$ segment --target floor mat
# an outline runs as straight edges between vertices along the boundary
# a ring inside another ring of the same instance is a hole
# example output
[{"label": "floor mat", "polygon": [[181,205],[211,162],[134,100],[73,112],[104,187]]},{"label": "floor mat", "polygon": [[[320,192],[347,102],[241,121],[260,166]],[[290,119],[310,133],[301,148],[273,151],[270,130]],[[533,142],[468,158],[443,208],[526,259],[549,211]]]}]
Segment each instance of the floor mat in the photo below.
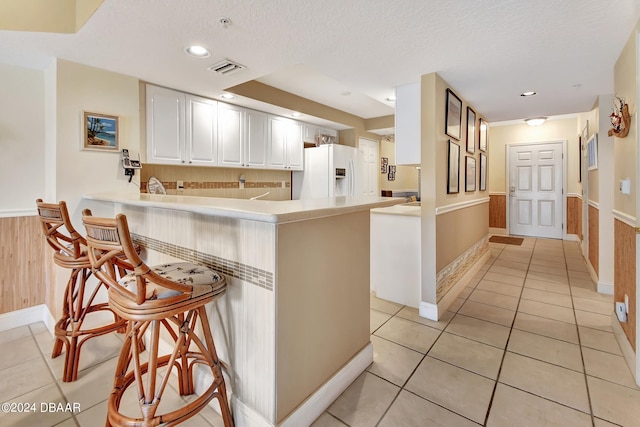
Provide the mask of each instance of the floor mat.
[{"label": "floor mat", "polygon": [[495,243],[507,244],[514,245],[520,245],[522,244],[524,240],[523,238],[504,236],[491,236],[489,241]]}]

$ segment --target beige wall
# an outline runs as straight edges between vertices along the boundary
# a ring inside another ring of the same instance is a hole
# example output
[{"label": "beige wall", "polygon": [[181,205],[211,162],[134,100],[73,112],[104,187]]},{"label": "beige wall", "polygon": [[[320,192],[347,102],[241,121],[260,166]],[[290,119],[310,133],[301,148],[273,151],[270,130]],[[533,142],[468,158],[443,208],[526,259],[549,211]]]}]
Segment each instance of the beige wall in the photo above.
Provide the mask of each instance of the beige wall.
[{"label": "beige wall", "polygon": [[45,80],[43,72],[14,66],[0,64],[0,133],[0,195],[0,212],[11,210],[35,210],[35,199],[45,196]]},{"label": "beige wall", "polygon": [[[397,165],[396,172],[395,181],[389,181],[387,174],[379,173],[380,190],[418,190],[418,170],[413,166]],[[385,139],[380,140],[380,157],[387,157],[390,165],[396,165],[395,144],[394,140]]]},{"label": "beige wall", "polygon": [[[462,123],[461,140],[456,142],[460,145],[460,192],[456,194],[447,194],[448,154],[448,137],[445,133],[446,90],[449,86],[439,75],[433,73],[421,77],[421,166],[422,170],[421,183],[422,216],[421,220],[422,258],[422,302],[435,304],[437,300],[436,289],[436,274],[445,266],[463,254],[488,233],[488,201],[473,207],[454,211],[446,214],[436,215],[436,209],[489,197],[487,191],[479,191],[479,180],[476,176],[476,192],[464,192],[465,179],[464,174],[465,155],[476,157],[476,166],[479,171],[479,151],[476,146],[475,154],[466,153],[466,111],[467,103],[462,95],[453,90],[462,101]],[[474,231],[469,233],[458,233],[460,226],[458,222],[462,214],[464,218],[465,229]],[[482,117],[482,113],[474,108],[478,119]]]},{"label": "beige wall", "polygon": [[630,195],[624,195],[617,190],[614,197],[614,209],[633,217],[637,216],[636,207],[636,201],[637,183],[636,178],[637,146],[637,127],[638,123],[636,102],[637,96],[637,28],[632,33],[623,49],[614,69],[615,92],[617,96],[624,98],[629,105],[629,110],[632,119],[632,123],[628,137],[621,139],[615,137],[615,168],[614,179],[617,184],[618,180],[629,178],[632,184]]},{"label": "beige wall", "polygon": [[489,136],[489,192],[506,193],[506,145],[513,143],[535,143],[552,141],[567,140],[567,193],[580,193],[581,187],[579,181],[579,152],[577,124],[576,118],[558,120],[549,120],[540,126],[534,127],[525,124],[491,125]]},{"label": "beige wall", "polygon": [[115,152],[86,151],[81,149],[82,131],[82,111],[114,115],[119,117],[119,133],[120,149],[127,148],[135,159],[140,150],[140,122],[138,78],[115,73],[63,60],[57,60],[56,103],[57,132],[56,137],[56,191],[58,200],[66,200],[74,223],[81,223],[81,199],[83,194],[111,190],[138,192],[137,183],[129,183],[121,168],[120,154]]}]

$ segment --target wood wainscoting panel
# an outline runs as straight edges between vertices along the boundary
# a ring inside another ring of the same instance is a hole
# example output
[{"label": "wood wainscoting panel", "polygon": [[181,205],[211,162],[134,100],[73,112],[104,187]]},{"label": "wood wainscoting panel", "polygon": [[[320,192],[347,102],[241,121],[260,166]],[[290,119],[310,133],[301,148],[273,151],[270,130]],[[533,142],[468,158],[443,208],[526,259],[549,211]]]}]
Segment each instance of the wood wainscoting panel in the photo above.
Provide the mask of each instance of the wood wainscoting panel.
[{"label": "wood wainscoting panel", "polygon": [[589,226],[589,234],[588,238],[589,242],[589,259],[593,268],[597,275],[599,274],[599,209],[593,206],[589,205],[588,207],[589,211]]},{"label": "wood wainscoting panel", "polygon": [[45,271],[49,272],[51,269],[45,257],[51,255],[46,250],[38,216],[0,218],[0,280],[0,314],[47,303],[51,308]]},{"label": "wood wainscoting panel", "polygon": [[614,301],[624,301],[625,293],[629,297],[629,310],[627,322],[620,324],[624,332],[634,351],[636,350],[636,291],[635,287],[636,277],[636,243],[635,228],[615,218],[614,226]]},{"label": "wood wainscoting panel", "polygon": [[490,195],[489,208],[489,227],[494,228],[506,228],[506,195]]},{"label": "wood wainscoting panel", "polygon": [[579,197],[573,196],[567,196],[567,234],[572,234],[577,235],[580,240],[582,240],[582,201]]}]

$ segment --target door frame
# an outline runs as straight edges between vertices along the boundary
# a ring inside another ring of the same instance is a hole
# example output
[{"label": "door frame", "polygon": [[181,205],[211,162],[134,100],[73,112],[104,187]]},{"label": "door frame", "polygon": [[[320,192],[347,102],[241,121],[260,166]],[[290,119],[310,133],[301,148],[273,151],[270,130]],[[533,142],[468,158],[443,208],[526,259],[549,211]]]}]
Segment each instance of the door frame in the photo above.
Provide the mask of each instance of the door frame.
[{"label": "door frame", "polygon": [[549,140],[547,141],[534,141],[507,143],[505,146],[505,179],[506,209],[506,231],[509,236],[510,234],[510,190],[510,175],[511,170],[510,159],[510,151],[512,147],[526,146],[531,145],[539,145],[555,143],[561,143],[562,151],[562,195],[561,199],[562,207],[562,240],[567,240],[566,212],[567,186],[567,140]]}]

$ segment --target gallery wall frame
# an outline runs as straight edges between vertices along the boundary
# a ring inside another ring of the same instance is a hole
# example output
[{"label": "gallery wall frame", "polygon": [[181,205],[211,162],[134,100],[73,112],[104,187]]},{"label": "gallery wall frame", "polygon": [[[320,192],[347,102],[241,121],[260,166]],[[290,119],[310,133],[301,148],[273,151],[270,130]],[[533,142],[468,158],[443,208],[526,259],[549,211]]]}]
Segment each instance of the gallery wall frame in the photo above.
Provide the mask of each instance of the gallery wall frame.
[{"label": "gallery wall frame", "polygon": [[466,138],[466,151],[470,153],[475,153],[476,141],[476,123],[477,123],[475,111],[471,107],[467,107],[467,115]]},{"label": "gallery wall frame", "polygon": [[113,152],[119,152],[119,116],[83,111],[82,116],[82,150],[89,150]]},{"label": "gallery wall frame", "polygon": [[479,191],[486,191],[487,187],[487,180],[488,172],[487,157],[484,153],[480,153],[480,159],[479,182]]},{"label": "gallery wall frame", "polygon": [[472,192],[476,191],[476,161],[475,157],[469,156],[465,156],[465,192]]},{"label": "gallery wall frame", "polygon": [[445,127],[445,131],[447,135],[459,141],[461,137],[462,100],[450,89],[446,89],[446,104]]},{"label": "gallery wall frame", "polygon": [[598,169],[598,150],[597,146],[598,142],[597,134],[594,133],[587,142],[587,166],[589,171]]},{"label": "gallery wall frame", "polygon": [[478,132],[479,134],[479,148],[480,150],[485,152],[487,151],[488,141],[488,123],[481,118],[479,120]]},{"label": "gallery wall frame", "polygon": [[448,163],[447,186],[447,194],[452,194],[459,193],[459,179],[460,157],[460,146],[454,142],[448,139]]}]

